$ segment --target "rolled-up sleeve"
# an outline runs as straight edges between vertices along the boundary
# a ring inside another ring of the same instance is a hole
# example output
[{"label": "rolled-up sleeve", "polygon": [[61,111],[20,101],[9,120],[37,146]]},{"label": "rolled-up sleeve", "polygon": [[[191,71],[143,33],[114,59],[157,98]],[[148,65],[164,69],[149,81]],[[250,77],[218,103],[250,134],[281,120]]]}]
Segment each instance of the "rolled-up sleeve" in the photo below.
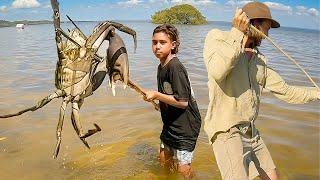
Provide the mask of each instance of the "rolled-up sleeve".
[{"label": "rolled-up sleeve", "polygon": [[280,76],[280,75],[270,68],[267,68],[266,87],[266,89],[270,90],[276,97],[286,102],[294,104],[301,104],[316,100],[317,100],[319,91],[315,88],[309,87],[291,86],[286,83]]},{"label": "rolled-up sleeve", "polygon": [[232,28],[230,34],[226,35],[221,31],[217,29],[214,29],[209,32],[205,40],[204,49],[203,54],[208,73],[209,77],[213,77],[217,82],[222,82],[236,64],[239,56],[241,52],[241,47],[242,41],[244,34],[236,28]]}]

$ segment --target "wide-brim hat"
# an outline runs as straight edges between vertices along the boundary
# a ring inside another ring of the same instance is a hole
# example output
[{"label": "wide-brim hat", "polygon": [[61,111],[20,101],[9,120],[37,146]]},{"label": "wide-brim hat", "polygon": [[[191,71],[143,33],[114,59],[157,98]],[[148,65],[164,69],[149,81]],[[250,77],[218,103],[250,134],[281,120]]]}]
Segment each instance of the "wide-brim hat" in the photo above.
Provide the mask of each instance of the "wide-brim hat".
[{"label": "wide-brim hat", "polygon": [[268,6],[263,3],[259,2],[250,2],[243,6],[242,10],[246,13],[250,20],[251,19],[267,19],[271,21],[272,22],[271,26],[272,28],[276,28],[280,27],[280,25],[277,21],[272,18],[270,10]]}]

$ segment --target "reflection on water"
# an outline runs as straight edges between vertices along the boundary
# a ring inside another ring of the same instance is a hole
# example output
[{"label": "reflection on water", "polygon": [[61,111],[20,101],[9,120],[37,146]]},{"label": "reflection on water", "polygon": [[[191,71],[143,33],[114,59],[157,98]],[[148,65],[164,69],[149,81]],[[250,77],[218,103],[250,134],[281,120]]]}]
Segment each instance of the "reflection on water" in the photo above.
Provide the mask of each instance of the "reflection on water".
[{"label": "reflection on water", "polygon": [[[70,122],[70,108],[66,113],[61,150],[57,160],[51,159],[55,143],[55,132],[61,100],[55,100],[36,112],[25,114],[19,117],[0,120],[0,173],[3,179],[19,179],[23,177],[27,179],[103,179],[107,177],[122,178],[163,178],[176,179],[177,175],[166,172],[160,168],[157,159],[159,136],[162,126],[160,116],[150,104],[144,103],[140,96],[133,91],[128,89],[117,88],[117,96],[113,97],[105,81],[94,95],[86,99],[81,111],[81,118],[85,129],[91,129],[94,122],[101,126],[103,131],[87,139],[92,149],[86,149],[74,131]],[[54,90],[54,70],[57,56],[52,25],[27,26],[24,30],[17,30],[13,28],[0,28],[0,35],[0,94],[0,114],[10,113],[34,103]],[[268,93],[263,96],[261,110],[257,124],[279,170],[283,179],[319,179],[319,174],[319,126],[319,103],[315,102],[304,105],[292,105],[281,102]],[[230,28],[229,24],[216,22],[200,26],[177,26],[180,32],[182,42],[179,57],[187,69],[192,83],[202,116],[204,117],[208,101],[207,76],[202,56],[203,43],[207,32],[214,27],[226,30]],[[133,54],[133,40],[129,35],[119,32],[128,47],[131,79],[144,88],[156,89],[156,70],[158,62],[151,52],[151,34],[155,25],[145,22],[122,22],[137,31],[138,37],[138,46],[137,53]],[[270,36],[277,42],[305,68],[318,83],[320,66],[319,61],[319,31],[284,28],[270,31]],[[264,42],[261,50],[269,59],[268,64],[283,76],[289,84],[312,86],[306,77],[290,62],[273,48],[268,42]],[[220,179],[218,169],[211,149],[207,142],[207,138],[202,129],[200,134],[194,157],[193,166],[199,179]],[[93,22],[83,22],[78,24],[88,35],[97,23]],[[72,28],[71,24],[63,23],[63,29]]]}]

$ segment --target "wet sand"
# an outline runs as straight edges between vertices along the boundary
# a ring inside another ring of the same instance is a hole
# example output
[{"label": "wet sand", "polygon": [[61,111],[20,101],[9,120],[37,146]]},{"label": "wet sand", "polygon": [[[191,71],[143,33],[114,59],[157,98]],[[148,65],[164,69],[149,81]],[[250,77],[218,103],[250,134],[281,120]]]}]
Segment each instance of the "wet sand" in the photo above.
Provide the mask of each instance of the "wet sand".
[{"label": "wet sand", "polygon": [[[103,179],[108,177],[124,179],[159,178],[175,179],[177,175],[169,174],[160,168],[157,158],[159,137],[162,125],[159,113],[154,110],[151,104],[145,103],[138,94],[131,90],[117,89],[118,94],[115,98],[101,88],[98,92],[86,100],[81,110],[81,118],[85,131],[93,127],[93,123],[98,123],[103,131],[87,138],[92,149],[87,149],[78,138],[71,124],[70,117],[70,106],[67,111],[63,130],[61,152],[56,160],[51,159],[55,144],[55,133],[60,104],[61,100],[56,100],[36,112],[28,113],[19,117],[0,120],[0,127],[1,137],[7,137],[0,141],[0,173],[4,179],[39,179]],[[317,179],[319,172],[319,152],[319,114],[310,112],[282,109],[270,104],[263,104],[261,110],[262,112],[257,124],[279,170],[283,179]],[[207,142],[207,138],[202,129],[195,152],[193,164],[198,179],[220,179],[218,169],[210,146]],[[6,109],[1,109],[1,114],[14,111],[14,107],[19,108],[34,101],[34,97],[41,97],[41,93],[30,93],[19,98],[20,102],[27,102],[22,105],[13,103]],[[205,114],[205,110],[201,110],[202,118]]]},{"label": "wet sand", "polygon": [[[93,127],[93,123],[99,124],[103,131],[87,139],[92,148],[89,151],[80,141],[72,127],[70,119],[70,108],[67,112],[64,125],[62,146],[57,161],[51,158],[55,143],[55,128],[56,126],[60,101],[56,100],[37,112],[29,113],[22,116],[0,121],[1,135],[7,138],[0,142],[0,147],[1,151],[0,155],[1,163],[0,172],[6,178],[10,179],[20,177],[31,179],[55,178],[59,179],[63,178],[72,179],[103,179],[104,177],[127,178],[152,177],[163,178],[169,176],[166,172],[160,168],[157,160],[159,139],[162,123],[158,112],[154,110],[151,104],[144,103],[140,96],[131,90],[119,90],[116,97],[106,94],[104,89],[101,89],[92,97],[87,100],[82,107],[81,116],[83,126],[86,130]],[[206,142],[206,138],[200,138],[198,144],[194,166],[199,167],[199,171],[203,171],[206,169],[216,169],[210,149]],[[202,163],[199,159],[207,159],[208,155],[212,157],[209,163]],[[25,96],[20,100],[25,101],[33,98],[32,94],[29,96]],[[202,177],[209,177],[214,174],[208,172],[208,174],[201,174]],[[130,107],[132,103],[135,103],[140,102],[136,108]],[[205,154],[197,152],[208,151]],[[1,111],[1,113],[12,111]]]}]

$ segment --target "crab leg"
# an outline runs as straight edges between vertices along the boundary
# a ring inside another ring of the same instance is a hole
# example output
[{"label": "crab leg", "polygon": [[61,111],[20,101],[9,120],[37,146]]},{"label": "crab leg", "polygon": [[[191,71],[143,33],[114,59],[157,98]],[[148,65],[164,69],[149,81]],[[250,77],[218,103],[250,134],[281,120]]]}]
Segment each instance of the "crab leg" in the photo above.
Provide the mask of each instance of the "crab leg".
[{"label": "crab leg", "polygon": [[79,111],[83,103],[83,99],[80,99],[80,96],[76,96],[73,101],[72,104],[72,112],[71,116],[72,124],[75,130],[80,138],[87,148],[91,148],[85,139],[85,138],[90,136],[102,130],[101,129],[97,124],[94,124],[96,128],[97,129],[87,130],[89,131],[85,134],[84,135],[80,119]]},{"label": "crab leg", "polygon": [[68,15],[66,15],[69,20],[70,21],[71,21],[73,25],[77,28],[82,35],[84,37],[85,37],[86,40],[88,38],[86,36],[75,23]]},{"label": "crab leg", "polygon": [[87,133],[80,137],[83,142],[84,140],[84,139],[96,133],[101,131],[101,128],[95,123],[94,122],[95,129],[90,129],[90,131],[89,129]]},{"label": "crab leg", "polygon": [[72,111],[71,118],[73,127],[77,134],[77,135],[81,136],[79,135],[80,133],[80,129],[82,133],[82,128],[80,122],[75,121],[78,120],[79,120],[79,110],[81,107],[83,103],[83,98],[80,102],[80,100],[74,100],[72,103]]},{"label": "crab leg", "polygon": [[81,47],[81,45],[80,45],[74,40],[66,33],[60,28],[56,28],[56,31],[58,31],[65,37],[73,43],[79,47]]},{"label": "crab leg", "polygon": [[[78,96],[73,100],[72,105],[72,112],[71,116],[72,124],[78,136],[81,137],[83,135],[83,131],[82,126],[80,120],[79,111],[83,103],[83,99],[82,101],[79,101],[79,96]],[[90,148],[87,142],[86,141],[81,139],[83,143],[84,143],[87,148]]]},{"label": "crab leg", "polygon": [[[79,137],[81,137],[82,134],[83,136],[83,132],[80,120],[79,111],[83,103],[83,98],[81,101],[77,100],[73,101],[72,104],[72,111],[71,118],[73,127]],[[91,148],[90,147],[86,141],[81,139],[83,143],[84,143],[87,148]]]},{"label": "crab leg", "polygon": [[86,42],[86,47],[89,48],[98,48],[101,44],[105,38],[108,34],[110,30],[114,29],[114,27],[111,27],[110,24],[106,23],[102,23],[104,24],[100,24],[88,38]]},{"label": "crab leg", "polygon": [[72,42],[79,47],[81,47],[81,46],[63,31],[60,26],[60,19],[59,4],[57,0],[51,0],[51,4],[53,11],[53,20],[55,31],[55,37],[57,48],[58,55],[59,59],[63,59],[62,54],[63,48],[63,44],[61,35],[65,36],[68,39]]},{"label": "crab leg", "polygon": [[134,48],[136,51],[136,43],[137,45],[136,36],[136,32],[128,27],[125,26],[119,23],[114,22],[110,21],[106,21],[106,22],[99,24],[95,29],[92,35],[89,36],[86,43],[86,47],[93,48],[99,48],[103,41],[107,36],[109,32],[110,31],[114,31],[115,27],[116,28],[121,31],[129,34],[133,36],[134,40]]},{"label": "crab leg", "polygon": [[59,120],[58,123],[57,127],[56,134],[57,141],[55,149],[53,156],[54,159],[56,159],[60,149],[61,141],[61,136],[63,124],[64,118],[66,107],[67,105],[70,101],[71,96],[67,96],[69,97],[65,97],[60,108]]},{"label": "crab leg", "polygon": [[115,31],[115,28],[112,26],[107,27],[98,37],[97,35],[97,37],[94,42],[92,37],[91,42],[92,40],[93,44],[91,47],[96,49],[96,52],[100,46],[108,35],[110,31],[113,32]]},{"label": "crab leg", "polygon": [[11,117],[18,116],[25,113],[26,112],[31,111],[35,111],[40,108],[41,108],[47,104],[52,100],[56,98],[62,97],[64,94],[61,90],[57,90],[57,91],[49,95],[43,99],[37,102],[37,104],[29,108],[27,108],[16,113],[4,115],[1,115],[0,118],[7,118]]},{"label": "crab leg", "polygon": [[119,30],[128,34],[132,35],[134,40],[134,50],[136,50],[137,44],[136,36],[136,32],[132,29],[120,23],[115,22],[111,21],[108,21],[109,23]]},{"label": "crab leg", "polygon": [[56,29],[60,29],[60,19],[59,4],[57,0],[51,0],[51,4],[53,11],[53,22],[55,30],[55,39],[57,47],[57,51],[59,59],[62,59],[63,44],[62,41],[61,32]]}]

